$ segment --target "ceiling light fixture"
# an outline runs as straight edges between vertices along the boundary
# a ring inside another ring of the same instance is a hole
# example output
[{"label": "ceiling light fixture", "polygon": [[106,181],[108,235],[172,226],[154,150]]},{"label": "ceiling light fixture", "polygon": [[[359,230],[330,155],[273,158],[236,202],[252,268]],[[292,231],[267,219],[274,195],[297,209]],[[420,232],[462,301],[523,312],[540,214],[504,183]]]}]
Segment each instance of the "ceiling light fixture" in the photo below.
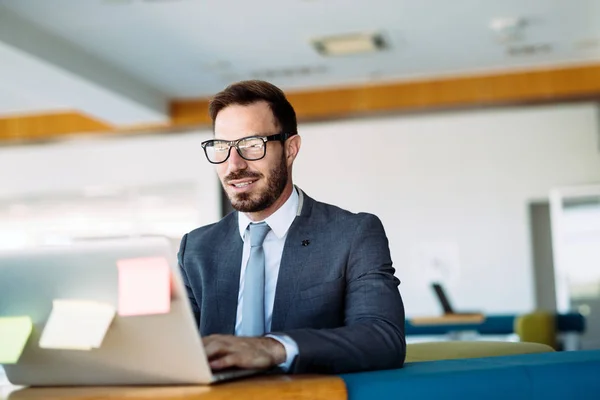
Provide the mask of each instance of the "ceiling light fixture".
[{"label": "ceiling light fixture", "polygon": [[365,53],[380,51],[389,47],[381,33],[353,33],[351,34],[337,35],[317,38],[312,40],[312,44],[319,53],[326,56],[340,56]]}]

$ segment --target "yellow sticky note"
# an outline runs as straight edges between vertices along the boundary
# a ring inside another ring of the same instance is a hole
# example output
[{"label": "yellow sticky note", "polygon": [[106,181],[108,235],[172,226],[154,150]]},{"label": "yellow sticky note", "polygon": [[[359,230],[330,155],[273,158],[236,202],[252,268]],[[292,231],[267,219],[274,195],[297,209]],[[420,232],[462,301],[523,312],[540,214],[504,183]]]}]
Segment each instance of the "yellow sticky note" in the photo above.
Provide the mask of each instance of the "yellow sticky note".
[{"label": "yellow sticky note", "polygon": [[17,317],[0,317],[0,364],[13,364],[17,363],[32,331],[32,322],[29,316],[21,316]]},{"label": "yellow sticky note", "polygon": [[84,300],[64,300],[58,299],[53,301],[53,307],[51,313],[42,333],[39,343],[40,348],[55,349],[82,350],[90,350],[94,348],[100,348],[107,332],[114,318],[116,311],[112,305],[99,302]]},{"label": "yellow sticky note", "polygon": [[119,283],[118,293],[119,297],[118,308],[118,312],[120,316],[129,316],[159,314],[168,313],[170,309],[171,290],[169,266],[167,260],[161,257],[142,258],[122,259],[117,262]]}]

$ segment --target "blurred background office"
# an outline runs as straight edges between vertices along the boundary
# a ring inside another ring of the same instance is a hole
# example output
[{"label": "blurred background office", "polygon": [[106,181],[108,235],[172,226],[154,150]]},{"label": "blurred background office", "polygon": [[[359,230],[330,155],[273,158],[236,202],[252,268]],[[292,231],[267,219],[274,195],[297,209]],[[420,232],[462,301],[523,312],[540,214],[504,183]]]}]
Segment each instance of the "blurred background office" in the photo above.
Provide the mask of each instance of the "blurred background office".
[{"label": "blurred background office", "polygon": [[230,210],[212,167],[205,159],[199,142],[212,136],[206,105],[210,96],[236,80],[265,79],[283,88],[297,111],[303,144],[294,172],[296,183],[312,197],[355,211],[371,211],[381,217],[387,232],[408,318],[437,315],[442,311],[430,284],[441,281],[457,310],[474,310],[489,315],[523,315],[537,311],[581,314],[587,323],[577,348],[600,348],[600,0],[257,0],[253,1],[193,0],[0,0],[0,250],[46,245],[64,245],[80,239],[159,234],[171,237],[175,250],[183,233],[217,220]]}]

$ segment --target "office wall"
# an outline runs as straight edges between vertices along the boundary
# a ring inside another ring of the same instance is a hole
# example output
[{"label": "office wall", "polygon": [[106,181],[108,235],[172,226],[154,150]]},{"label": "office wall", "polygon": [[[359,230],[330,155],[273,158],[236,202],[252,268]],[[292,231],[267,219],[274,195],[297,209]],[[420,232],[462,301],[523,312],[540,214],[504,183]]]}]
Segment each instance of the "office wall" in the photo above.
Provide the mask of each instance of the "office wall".
[{"label": "office wall", "polygon": [[[446,276],[451,299],[460,309],[482,309],[489,312],[520,312],[530,310],[535,304],[531,243],[528,210],[530,201],[546,198],[551,187],[600,181],[599,124],[597,106],[592,103],[538,107],[488,110],[370,119],[308,125],[302,127],[303,146],[296,165],[295,180],[310,196],[355,211],[369,211],[378,214],[386,227],[408,315],[439,313],[439,308],[428,285],[431,277]],[[431,249],[459,266],[459,274],[431,272],[422,261],[422,248]]]},{"label": "office wall", "polygon": [[[525,312],[534,306],[533,266],[528,211],[530,201],[544,199],[552,187],[600,181],[600,157],[597,140],[599,127],[598,110],[594,104],[572,104],[539,107],[486,110],[366,119],[301,125],[303,144],[294,172],[295,180],[310,196],[355,211],[372,211],[381,218],[388,233],[392,254],[409,316],[439,313],[439,308],[427,284],[434,274],[424,266],[422,253],[433,248],[458,266],[459,274],[447,274],[450,297],[460,309],[482,309],[489,312]],[[198,133],[80,141],[38,146],[0,148],[0,198],[77,189],[91,185],[138,185],[177,182],[203,183],[203,189],[197,205],[204,210],[201,223],[213,222],[219,215],[218,183],[212,167],[205,161],[199,143],[211,134],[205,131]]]},{"label": "office wall", "polygon": [[206,163],[200,142],[213,135],[207,131],[163,136],[152,135],[120,138],[89,138],[51,144],[13,147],[0,147],[0,199],[34,195],[69,193],[91,187],[128,187],[149,186],[176,183],[198,185],[197,207],[201,210],[199,224],[211,223],[220,216],[219,184],[211,165]]}]

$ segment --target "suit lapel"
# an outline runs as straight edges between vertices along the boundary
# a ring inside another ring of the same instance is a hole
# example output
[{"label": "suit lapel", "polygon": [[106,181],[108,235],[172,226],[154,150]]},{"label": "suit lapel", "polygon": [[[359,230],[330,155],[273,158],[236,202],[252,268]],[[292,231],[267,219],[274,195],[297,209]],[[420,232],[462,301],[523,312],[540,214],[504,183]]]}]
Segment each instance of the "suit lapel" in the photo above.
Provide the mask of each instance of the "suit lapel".
[{"label": "suit lapel", "polygon": [[218,325],[214,331],[230,334],[234,334],[237,309],[241,265],[243,248],[243,242],[240,236],[236,217],[231,219],[232,221],[225,234],[218,249],[219,254],[219,258],[217,274],[217,295]]},{"label": "suit lapel", "polygon": [[313,200],[302,194],[300,194],[300,202],[301,210],[291,226],[288,232],[281,260],[276,289],[271,327],[271,331],[278,331],[283,329],[285,325],[285,321],[290,307],[294,300],[297,290],[297,286],[304,268],[308,264],[311,253],[311,247],[307,245],[305,241],[311,239],[311,231],[309,221]]}]

